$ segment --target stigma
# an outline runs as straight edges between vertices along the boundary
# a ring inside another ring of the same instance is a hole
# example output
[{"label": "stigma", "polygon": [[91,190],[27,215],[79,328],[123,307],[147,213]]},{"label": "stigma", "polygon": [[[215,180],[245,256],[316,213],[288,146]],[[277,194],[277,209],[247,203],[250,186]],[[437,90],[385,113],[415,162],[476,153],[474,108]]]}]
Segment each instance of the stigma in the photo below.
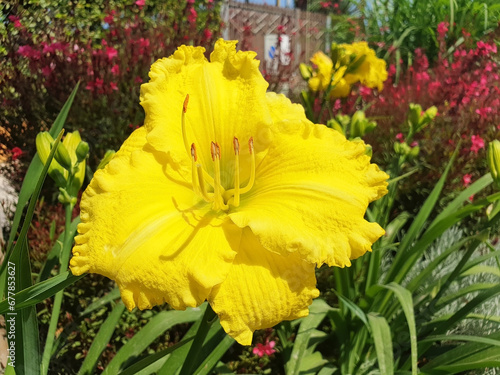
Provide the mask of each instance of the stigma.
[{"label": "stigma", "polygon": [[186,132],[185,117],[189,98],[188,94],[184,101],[182,111],[182,120],[181,120],[183,140],[187,153],[191,159],[192,169],[192,183],[193,191],[205,201],[212,204],[213,211],[227,211],[231,206],[238,207],[240,203],[240,196],[250,191],[254,185],[255,179],[255,157],[253,137],[250,137],[248,141],[248,150],[250,157],[250,165],[245,167],[250,169],[249,178],[245,186],[241,186],[240,159],[240,143],[238,137],[233,137],[232,144],[234,152],[234,157],[233,186],[226,190],[221,183],[221,166],[225,164],[229,165],[231,160],[225,160],[221,164],[221,145],[216,141],[210,142],[210,154],[212,162],[212,167],[213,175],[211,175],[198,159],[197,148],[194,142],[189,146]]}]

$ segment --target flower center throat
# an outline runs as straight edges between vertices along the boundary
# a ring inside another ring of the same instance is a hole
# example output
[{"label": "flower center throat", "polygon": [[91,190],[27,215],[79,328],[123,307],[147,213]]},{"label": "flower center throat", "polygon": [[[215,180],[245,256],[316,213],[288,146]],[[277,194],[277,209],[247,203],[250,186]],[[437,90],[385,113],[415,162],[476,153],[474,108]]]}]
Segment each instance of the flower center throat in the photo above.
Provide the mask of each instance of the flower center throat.
[{"label": "flower center throat", "polygon": [[185,116],[189,99],[189,94],[184,100],[181,119],[182,127],[182,132],[185,149],[192,161],[192,183],[193,191],[207,202],[211,202],[213,210],[217,211],[222,210],[227,211],[230,206],[238,207],[240,203],[240,196],[250,191],[253,186],[255,179],[255,155],[253,141],[253,136],[248,141],[248,148],[250,156],[250,176],[248,182],[244,187],[240,187],[240,162],[239,158],[240,152],[240,144],[237,137],[233,137],[234,159],[234,187],[230,189],[225,190],[221,183],[221,149],[219,143],[212,141],[210,145],[210,149],[213,166],[214,175],[212,177],[198,160],[197,151],[195,143],[189,144],[186,133]]}]

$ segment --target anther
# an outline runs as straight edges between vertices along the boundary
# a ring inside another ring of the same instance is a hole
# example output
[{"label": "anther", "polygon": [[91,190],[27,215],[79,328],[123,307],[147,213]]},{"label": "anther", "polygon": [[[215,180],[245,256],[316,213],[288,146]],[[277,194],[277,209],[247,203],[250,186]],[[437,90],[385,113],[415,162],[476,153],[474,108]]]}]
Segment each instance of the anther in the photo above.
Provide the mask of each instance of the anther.
[{"label": "anther", "polygon": [[187,112],[187,108],[189,100],[189,94],[187,94],[184,101],[183,106],[183,113],[186,113]]},{"label": "anther", "polygon": [[215,161],[217,155],[216,146],[216,145],[212,140],[211,145],[211,156],[213,161]]},{"label": "anther", "polygon": [[248,140],[249,150],[250,154],[253,154],[254,150],[253,139],[253,137],[250,137],[249,142]]},{"label": "anther", "polygon": [[238,139],[235,136],[233,139],[233,143],[235,154],[235,155],[239,155],[239,147],[240,147]]},{"label": "anther", "polygon": [[192,143],[191,148],[191,155],[193,159],[196,163],[197,160],[197,157],[196,148],[194,143]]},{"label": "anther", "polygon": [[183,103],[183,107],[181,117],[181,127],[184,145],[187,153],[189,154],[188,142],[187,138],[185,120],[185,114],[187,110],[187,107],[189,99],[189,95],[187,94],[185,99]]}]

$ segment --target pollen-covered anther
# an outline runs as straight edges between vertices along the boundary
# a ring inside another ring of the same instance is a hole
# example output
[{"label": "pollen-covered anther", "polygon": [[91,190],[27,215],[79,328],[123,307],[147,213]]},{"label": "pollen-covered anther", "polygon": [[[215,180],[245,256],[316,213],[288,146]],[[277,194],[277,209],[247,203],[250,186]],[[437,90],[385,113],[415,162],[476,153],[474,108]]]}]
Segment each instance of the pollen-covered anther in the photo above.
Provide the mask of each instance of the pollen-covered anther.
[{"label": "pollen-covered anther", "polygon": [[191,148],[191,155],[194,162],[198,161],[197,160],[197,157],[196,148],[194,143],[192,143]]},{"label": "pollen-covered anther", "polygon": [[187,94],[183,103],[183,113],[186,113],[187,112],[187,108],[189,100],[189,94]]},{"label": "pollen-covered anther", "polygon": [[235,155],[239,155],[239,150],[240,146],[239,143],[238,138],[234,137],[233,139],[233,143]]},{"label": "pollen-covered anther", "polygon": [[250,155],[251,154],[255,153],[254,152],[254,150],[253,137],[250,137],[248,142],[249,148]]}]

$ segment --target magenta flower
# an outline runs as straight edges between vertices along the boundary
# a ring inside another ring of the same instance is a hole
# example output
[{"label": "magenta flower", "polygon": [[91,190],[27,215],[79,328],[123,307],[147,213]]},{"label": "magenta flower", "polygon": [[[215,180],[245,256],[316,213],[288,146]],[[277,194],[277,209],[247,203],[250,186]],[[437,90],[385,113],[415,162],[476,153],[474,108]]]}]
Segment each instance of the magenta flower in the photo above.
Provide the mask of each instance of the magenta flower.
[{"label": "magenta flower", "polygon": [[204,31],[204,38],[205,40],[209,40],[211,39],[213,34],[212,33],[207,27]]},{"label": "magenta flower", "polygon": [[187,15],[188,21],[189,23],[194,24],[196,21],[197,17],[197,13],[195,9],[190,7],[188,17]]},{"label": "magenta flower", "polygon": [[466,187],[469,185],[470,185],[472,176],[469,174],[465,174],[462,179],[463,183],[463,186]]},{"label": "magenta flower", "polygon": [[448,28],[449,24],[448,22],[442,22],[438,24],[437,30],[438,34],[442,37],[444,37],[447,32],[448,32]]},{"label": "magenta flower", "polygon": [[144,0],[137,0],[135,3],[137,6],[141,8],[145,6],[146,1]]},{"label": "magenta flower", "polygon": [[472,135],[471,138],[472,145],[470,149],[471,152],[473,152],[477,154],[480,149],[484,148],[485,144],[483,139],[480,136]]},{"label": "magenta flower", "polygon": [[22,25],[20,21],[20,18],[16,16],[12,15],[11,15],[7,18],[14,24],[12,25],[16,28],[22,28]]},{"label": "magenta flower", "polygon": [[118,64],[115,64],[111,69],[111,73],[114,75],[119,75],[120,71]]},{"label": "magenta flower", "polygon": [[269,341],[267,339],[265,344],[257,343],[257,344],[253,349],[253,354],[263,358],[264,355],[269,356],[276,352],[275,351],[274,346],[275,348],[275,341]]},{"label": "magenta flower", "polygon": [[106,46],[106,53],[109,60],[112,60],[114,58],[118,55],[118,51],[112,47],[110,47]]},{"label": "magenta flower", "polygon": [[492,112],[492,108],[490,107],[483,107],[485,108],[480,108],[475,110],[475,114],[476,112],[481,118],[485,119],[489,116],[487,115]]}]

